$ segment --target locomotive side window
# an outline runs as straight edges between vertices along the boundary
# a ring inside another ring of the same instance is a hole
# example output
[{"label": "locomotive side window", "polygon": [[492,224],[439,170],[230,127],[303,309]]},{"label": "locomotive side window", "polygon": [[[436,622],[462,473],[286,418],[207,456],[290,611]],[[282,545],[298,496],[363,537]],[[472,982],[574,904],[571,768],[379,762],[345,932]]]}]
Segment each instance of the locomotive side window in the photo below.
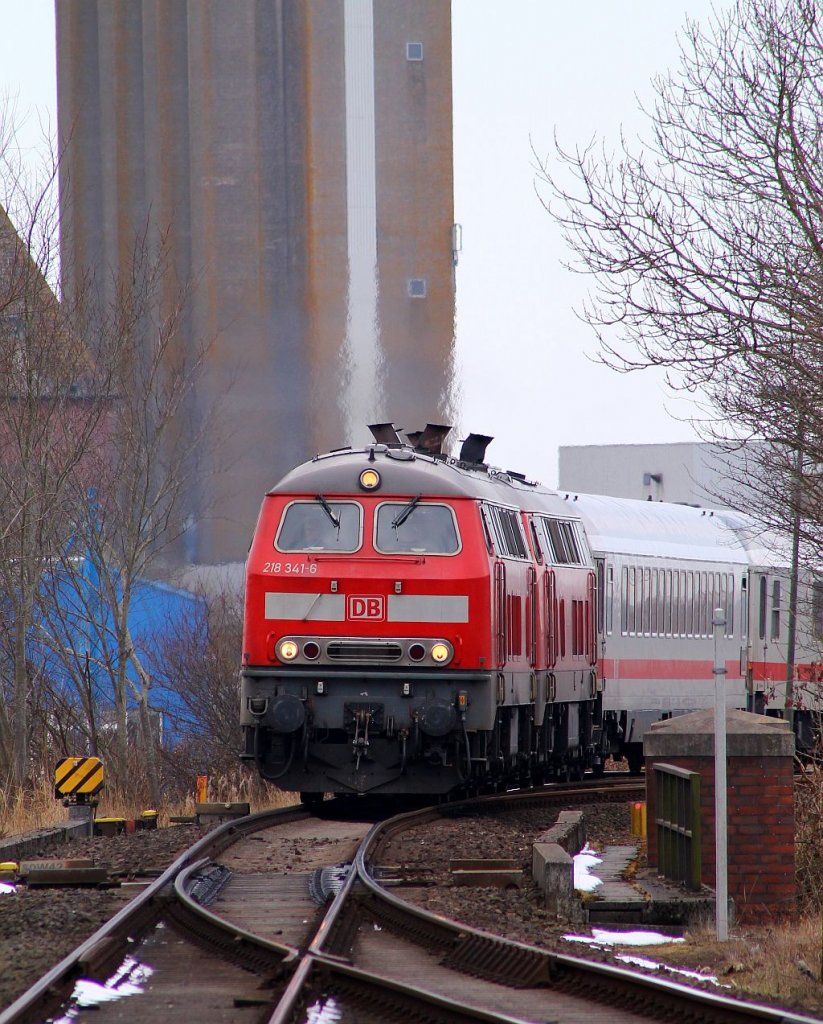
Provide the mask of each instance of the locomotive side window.
[{"label": "locomotive side window", "polygon": [[496,550],[500,556],[521,559],[529,558],[525,539],[522,530],[520,515],[514,510],[484,503],[481,507],[484,520],[492,536]]},{"label": "locomotive side window", "polygon": [[457,529],[452,509],[448,505],[421,503],[391,503],[380,504],[376,512],[375,549],[385,554],[402,553],[415,553],[450,555],[457,553],[460,547]]},{"label": "locomotive side window", "polygon": [[285,552],[318,551],[353,552],[361,546],[361,531],[362,509],[360,505],[352,502],[331,502],[316,500],[309,501],[295,501],[286,506],[274,543],[276,549]]},{"label": "locomotive side window", "polygon": [[588,550],[578,531],[576,523],[559,520],[539,518],[537,521],[542,529],[542,535],[545,541],[543,546],[550,552],[552,561],[556,564],[587,564],[588,558]]},{"label": "locomotive side window", "polygon": [[530,517],[529,523],[537,564],[543,564],[543,549],[539,533],[535,525],[534,519]]}]

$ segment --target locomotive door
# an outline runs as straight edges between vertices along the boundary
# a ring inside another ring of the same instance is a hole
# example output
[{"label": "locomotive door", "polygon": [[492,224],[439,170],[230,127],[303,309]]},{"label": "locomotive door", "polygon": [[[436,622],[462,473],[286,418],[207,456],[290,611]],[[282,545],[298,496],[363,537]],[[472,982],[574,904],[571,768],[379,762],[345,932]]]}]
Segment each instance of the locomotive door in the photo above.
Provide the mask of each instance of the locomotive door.
[{"label": "locomotive door", "polygon": [[494,564],[494,610],[495,632],[495,656],[498,669],[504,668],[507,660],[508,638],[508,620],[506,574],[505,563],[498,559]]},{"label": "locomotive door", "polygon": [[533,566],[529,566],[527,570],[527,601],[526,616],[527,638],[526,648],[530,669],[535,670],[537,663],[537,641],[538,619],[537,573]]},{"label": "locomotive door", "polygon": [[544,618],[546,625],[546,665],[549,670],[553,669],[557,663],[558,653],[558,605],[554,570],[546,569],[543,578]]}]

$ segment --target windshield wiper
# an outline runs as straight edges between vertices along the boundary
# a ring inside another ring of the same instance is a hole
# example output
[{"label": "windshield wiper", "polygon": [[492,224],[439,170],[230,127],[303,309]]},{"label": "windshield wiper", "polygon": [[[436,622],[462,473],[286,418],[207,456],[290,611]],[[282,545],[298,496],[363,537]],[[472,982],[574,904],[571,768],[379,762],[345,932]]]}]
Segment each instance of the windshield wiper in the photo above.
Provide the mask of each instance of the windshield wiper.
[{"label": "windshield wiper", "polygon": [[422,495],[418,495],[411,499],[392,522],[392,526],[395,530],[407,520],[419,502]]},{"label": "windshield wiper", "polygon": [[323,496],[319,494],[315,496],[315,500],[320,504],[328,516],[336,530],[339,532],[340,528],[340,520],[339,518],[332,509],[328,502]]}]

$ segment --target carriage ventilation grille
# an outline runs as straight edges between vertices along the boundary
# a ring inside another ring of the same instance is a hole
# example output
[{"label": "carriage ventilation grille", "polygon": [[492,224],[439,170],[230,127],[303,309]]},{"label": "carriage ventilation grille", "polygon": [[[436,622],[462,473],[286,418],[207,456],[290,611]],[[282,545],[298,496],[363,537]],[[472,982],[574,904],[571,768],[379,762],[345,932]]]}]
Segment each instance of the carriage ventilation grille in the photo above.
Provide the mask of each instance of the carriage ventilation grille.
[{"label": "carriage ventilation grille", "polygon": [[402,658],[403,652],[399,643],[380,641],[369,642],[360,640],[354,641],[340,640],[329,643],[327,647],[327,655],[330,661],[337,661],[369,663],[399,662]]}]

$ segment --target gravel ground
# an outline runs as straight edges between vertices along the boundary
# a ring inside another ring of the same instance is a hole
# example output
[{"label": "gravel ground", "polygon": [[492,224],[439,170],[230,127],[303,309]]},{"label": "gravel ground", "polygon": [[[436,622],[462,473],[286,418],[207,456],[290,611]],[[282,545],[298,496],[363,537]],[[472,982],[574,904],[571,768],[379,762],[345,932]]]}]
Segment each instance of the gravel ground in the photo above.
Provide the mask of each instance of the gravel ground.
[{"label": "gravel ground", "polygon": [[[399,895],[427,909],[478,928],[545,948],[561,948],[564,953],[581,952],[562,940],[562,935],[577,930],[545,910],[541,892],[531,880],[532,843],[555,823],[556,815],[544,809],[525,809],[446,820],[411,830],[392,840],[381,855],[383,864],[405,864],[430,869],[435,885],[397,890]],[[520,888],[474,887],[456,886],[450,883],[449,861],[455,856],[492,859],[505,858],[517,861],[527,880]],[[639,840],[631,835],[628,805],[605,803],[583,807],[588,842],[597,850],[609,845],[637,845]],[[590,955],[598,959],[608,959],[609,953],[595,950]]]}]

